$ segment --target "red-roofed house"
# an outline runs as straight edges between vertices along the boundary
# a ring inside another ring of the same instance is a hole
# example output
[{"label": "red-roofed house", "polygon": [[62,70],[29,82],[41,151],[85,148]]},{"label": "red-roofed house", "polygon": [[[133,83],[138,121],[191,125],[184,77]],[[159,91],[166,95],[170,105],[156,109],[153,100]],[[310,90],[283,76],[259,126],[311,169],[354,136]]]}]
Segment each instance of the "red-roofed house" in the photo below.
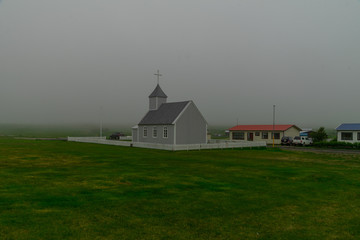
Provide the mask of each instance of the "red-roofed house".
[{"label": "red-roofed house", "polygon": [[[272,139],[273,125],[238,125],[229,129],[230,135],[230,140],[234,140],[257,141],[264,141],[268,144],[272,144],[273,140]],[[295,125],[274,125],[274,140],[275,144],[280,144],[282,136],[287,136],[292,137],[299,136],[301,129]]]}]

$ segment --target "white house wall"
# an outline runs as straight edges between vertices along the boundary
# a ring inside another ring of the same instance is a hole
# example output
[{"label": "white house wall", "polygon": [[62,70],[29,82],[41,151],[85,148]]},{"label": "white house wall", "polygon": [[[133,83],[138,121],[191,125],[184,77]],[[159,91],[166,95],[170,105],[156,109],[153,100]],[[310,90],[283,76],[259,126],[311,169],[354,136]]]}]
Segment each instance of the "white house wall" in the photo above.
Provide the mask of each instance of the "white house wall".
[{"label": "white house wall", "polygon": [[[268,144],[272,144],[273,142],[272,135],[272,131],[231,131],[230,138],[230,140],[236,140],[238,139],[233,139],[233,133],[236,132],[243,132],[244,134],[244,140],[247,141],[252,141],[248,139],[248,133],[253,133],[253,141],[264,141]],[[281,143],[281,139],[284,135],[283,131],[275,131],[275,133],[280,133],[280,139],[274,139],[274,143],[276,144],[280,144]],[[264,132],[266,132],[268,133],[268,137],[267,139],[263,139],[262,137]],[[257,132],[261,135],[257,136],[256,136],[256,132]],[[286,134],[285,135],[286,137]]]},{"label": "white house wall", "polygon": [[293,127],[289,128],[289,129],[285,131],[285,136],[291,137],[294,138],[295,136],[299,136],[300,134],[300,130],[294,127]]},{"label": "white house wall", "polygon": [[[358,140],[358,132],[360,132],[360,131],[338,131],[337,134],[337,141],[342,142],[356,143],[360,142],[360,140]],[[341,138],[341,134],[342,132],[347,133],[351,132],[353,136],[353,140],[342,140]]]},{"label": "white house wall", "polygon": [[[253,133],[253,141],[264,141],[268,144],[272,144],[273,142],[272,136],[272,132],[271,130],[269,131],[232,131],[230,133],[230,140],[233,140],[233,132],[243,132],[244,134],[244,140],[246,141],[250,141],[248,138],[248,133]],[[277,144],[281,144],[281,138],[284,136],[288,136],[294,138],[295,136],[299,136],[300,132],[301,131],[294,127],[292,127],[285,131],[274,131],[274,133],[280,133],[280,138],[278,139],[274,139],[274,143]],[[266,132],[268,133],[268,137],[267,139],[263,139],[262,137],[264,132]],[[259,136],[255,136],[257,132],[259,133]]]}]

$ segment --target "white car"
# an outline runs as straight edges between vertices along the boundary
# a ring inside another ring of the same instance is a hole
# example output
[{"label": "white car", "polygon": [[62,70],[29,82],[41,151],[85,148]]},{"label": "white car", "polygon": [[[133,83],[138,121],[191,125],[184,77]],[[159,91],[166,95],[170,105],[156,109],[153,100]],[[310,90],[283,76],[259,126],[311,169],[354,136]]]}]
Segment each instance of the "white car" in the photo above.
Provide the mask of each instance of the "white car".
[{"label": "white car", "polygon": [[298,145],[303,146],[312,145],[313,143],[312,139],[305,136],[298,136],[294,137],[292,144],[294,145]]}]

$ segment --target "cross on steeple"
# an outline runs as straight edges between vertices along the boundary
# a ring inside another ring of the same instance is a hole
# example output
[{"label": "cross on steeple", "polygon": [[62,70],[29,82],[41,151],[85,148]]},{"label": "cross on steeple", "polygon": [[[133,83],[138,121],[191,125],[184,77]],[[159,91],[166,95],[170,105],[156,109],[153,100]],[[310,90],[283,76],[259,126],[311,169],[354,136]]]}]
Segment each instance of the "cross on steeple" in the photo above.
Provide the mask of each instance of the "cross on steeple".
[{"label": "cross on steeple", "polygon": [[157,76],[157,84],[159,84],[159,80],[160,76],[161,76],[163,75],[159,73],[159,71],[158,69],[156,74],[153,74]]}]

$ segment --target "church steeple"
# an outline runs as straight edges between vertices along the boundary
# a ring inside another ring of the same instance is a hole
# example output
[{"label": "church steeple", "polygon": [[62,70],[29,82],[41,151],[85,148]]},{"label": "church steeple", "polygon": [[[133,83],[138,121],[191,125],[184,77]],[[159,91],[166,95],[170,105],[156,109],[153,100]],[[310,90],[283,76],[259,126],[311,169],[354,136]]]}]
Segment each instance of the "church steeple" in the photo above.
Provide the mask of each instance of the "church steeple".
[{"label": "church steeple", "polygon": [[159,79],[162,74],[161,75],[158,69],[156,74],[153,74],[157,76],[157,85],[153,92],[149,95],[149,110],[157,110],[160,106],[162,103],[166,103],[167,97],[168,96],[164,93],[159,84]]},{"label": "church steeple", "polygon": [[149,96],[149,110],[157,110],[160,106],[162,103],[166,103],[167,99],[167,95],[164,93],[159,84],[158,83],[156,87],[154,90]]},{"label": "church steeple", "polygon": [[154,97],[167,98],[167,95],[164,93],[159,84],[157,84],[156,88],[154,90],[149,96],[149,98]]}]

